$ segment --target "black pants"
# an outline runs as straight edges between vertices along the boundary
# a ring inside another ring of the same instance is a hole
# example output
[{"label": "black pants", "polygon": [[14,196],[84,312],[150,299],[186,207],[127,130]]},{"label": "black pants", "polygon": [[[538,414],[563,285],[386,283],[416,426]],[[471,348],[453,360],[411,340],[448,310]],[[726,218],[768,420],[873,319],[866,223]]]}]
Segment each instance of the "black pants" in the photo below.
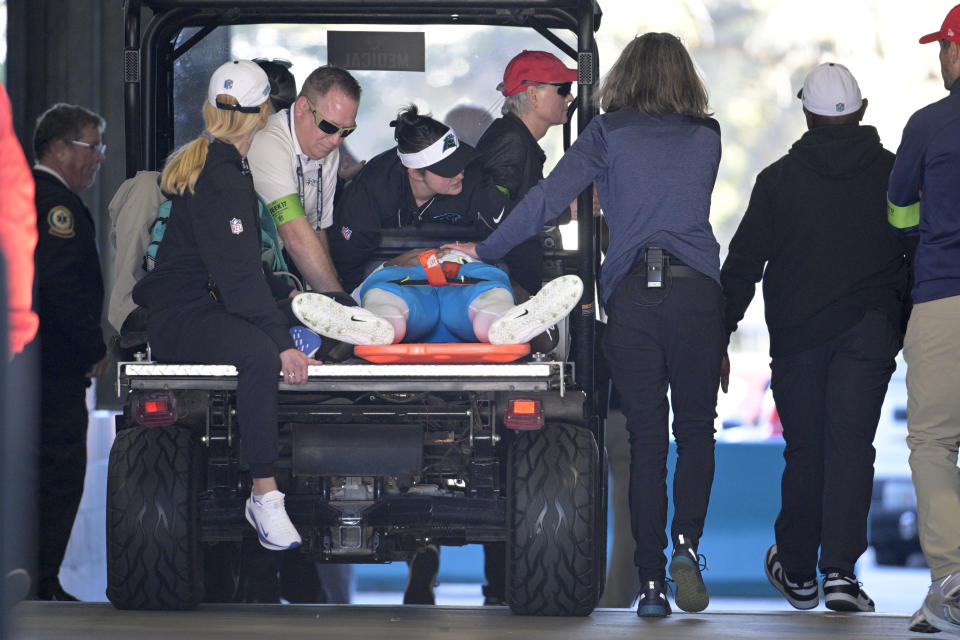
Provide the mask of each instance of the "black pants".
[{"label": "black pants", "polygon": [[899,333],[891,320],[878,311],[869,311],[859,323],[824,344],[801,353],[772,359],[772,390],[783,428],[785,465],[781,486],[781,508],[775,527],[778,551],[785,570],[793,579],[809,579],[815,576],[819,549],[819,570],[837,569],[852,573],[857,560],[867,547],[867,518],[871,500],[875,453],[873,443],[883,401],[900,346]]},{"label": "black pants", "polygon": [[677,445],[678,457],[673,484],[674,516],[670,534],[675,541],[680,533],[695,546],[701,537],[714,474],[714,424],[720,365],[725,344],[722,323],[722,296],[719,284],[707,277],[674,278],[668,273],[663,289],[646,289],[644,269],[635,269],[620,282],[607,304],[608,325],[604,333],[603,346],[613,381],[619,392],[630,441],[630,503],[632,532],[636,543],[635,562],[642,581],[665,578],[666,518],[667,509],[666,466],[668,447],[668,385],[674,417],[673,432]]},{"label": "black pants", "polygon": [[41,374],[40,430],[37,475],[37,534],[38,556],[36,590],[46,592],[58,585],[58,575],[83,492],[87,455],[86,443],[88,424],[88,415],[85,400],[87,382],[84,377],[57,377],[47,369]]},{"label": "black pants", "polygon": [[281,367],[278,347],[266,333],[248,321],[227,312],[225,306],[211,298],[188,305],[149,310],[148,333],[153,351],[158,359],[169,362],[235,365],[238,371],[237,411],[241,440],[241,453],[254,478],[272,477],[278,453],[278,436],[277,415],[279,375]]}]

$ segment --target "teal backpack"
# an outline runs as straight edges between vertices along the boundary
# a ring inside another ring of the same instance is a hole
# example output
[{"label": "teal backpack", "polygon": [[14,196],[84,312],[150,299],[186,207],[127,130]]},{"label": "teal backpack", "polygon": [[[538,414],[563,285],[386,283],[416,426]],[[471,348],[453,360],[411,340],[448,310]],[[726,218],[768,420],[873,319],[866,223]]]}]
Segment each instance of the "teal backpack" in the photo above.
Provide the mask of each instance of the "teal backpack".
[{"label": "teal backpack", "polygon": [[[288,268],[279,245],[278,233],[275,221],[262,200],[257,196],[261,229],[261,259],[276,273],[283,273],[288,272]],[[167,200],[158,207],[157,216],[150,228],[150,241],[144,254],[142,266],[145,271],[149,272],[155,269],[157,265],[157,253],[165,233],[171,210],[171,201]]]}]

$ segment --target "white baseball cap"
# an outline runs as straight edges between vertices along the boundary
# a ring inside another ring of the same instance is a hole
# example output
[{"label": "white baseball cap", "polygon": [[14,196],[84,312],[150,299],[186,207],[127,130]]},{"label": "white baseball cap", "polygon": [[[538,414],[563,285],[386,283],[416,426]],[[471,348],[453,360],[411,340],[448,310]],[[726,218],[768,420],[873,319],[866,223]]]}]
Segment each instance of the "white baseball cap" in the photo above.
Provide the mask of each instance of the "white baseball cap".
[{"label": "white baseball cap", "polygon": [[807,75],[802,88],[797,94],[807,111],[821,116],[836,117],[856,112],[862,106],[862,97],[857,81],[849,70],[843,64],[828,62],[818,66]]},{"label": "white baseball cap", "polygon": [[[265,71],[257,64],[249,60],[235,60],[223,64],[215,70],[211,77],[208,89],[208,100],[210,104],[222,109],[234,110],[246,113],[255,113],[259,111],[259,107],[270,97],[270,86],[269,79]],[[238,105],[227,104],[217,101],[217,95],[229,95],[237,99]]]}]

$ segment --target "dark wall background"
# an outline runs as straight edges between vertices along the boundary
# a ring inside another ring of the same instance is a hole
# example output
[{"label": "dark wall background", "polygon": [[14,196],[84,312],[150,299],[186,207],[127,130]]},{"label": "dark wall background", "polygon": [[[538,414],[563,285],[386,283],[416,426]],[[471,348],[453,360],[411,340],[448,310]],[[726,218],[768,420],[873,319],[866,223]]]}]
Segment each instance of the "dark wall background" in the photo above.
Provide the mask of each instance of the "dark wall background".
[{"label": "dark wall background", "polygon": [[[12,103],[14,126],[30,163],[34,161],[31,139],[35,120],[45,109],[57,102],[78,104],[98,112],[108,123],[103,139],[108,146],[106,157],[95,184],[82,195],[97,221],[101,258],[108,294],[113,281],[114,250],[109,238],[111,227],[107,207],[111,197],[125,177],[123,133],[123,35],[122,0],[7,0],[8,13],[6,85]],[[98,397],[102,406],[114,406],[116,401],[111,375],[104,375],[98,386]],[[113,333],[104,319],[105,336]]]}]

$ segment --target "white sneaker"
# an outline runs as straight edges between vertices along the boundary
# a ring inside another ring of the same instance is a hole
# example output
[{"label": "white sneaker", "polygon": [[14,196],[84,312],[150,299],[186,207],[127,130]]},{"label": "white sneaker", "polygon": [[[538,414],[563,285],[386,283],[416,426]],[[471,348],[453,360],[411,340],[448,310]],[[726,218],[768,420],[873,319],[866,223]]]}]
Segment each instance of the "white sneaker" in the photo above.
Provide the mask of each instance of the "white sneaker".
[{"label": "white sneaker", "polygon": [[392,324],[386,320],[361,307],[347,307],[326,296],[314,293],[301,293],[292,300],[292,311],[300,321],[310,329],[318,334],[356,345],[388,345],[393,343],[394,331]]},{"label": "white sneaker", "polygon": [[521,304],[513,307],[491,324],[488,335],[490,344],[524,344],[546,330],[568,314],[580,301],[583,291],[583,283],[577,275],[565,275],[548,282],[537,294]]},{"label": "white sneaker", "polygon": [[274,490],[266,493],[258,500],[252,494],[246,502],[245,511],[247,521],[254,527],[262,546],[270,550],[285,550],[299,547],[301,543],[301,537],[287,515],[284,504],[285,495],[279,491]]},{"label": "white sneaker", "polygon": [[960,637],[960,571],[932,583],[922,606],[922,612],[928,624],[951,637]]},{"label": "white sneaker", "polygon": [[922,605],[912,616],[908,626],[908,630],[914,633],[939,633],[940,630],[931,624],[924,615]]}]

